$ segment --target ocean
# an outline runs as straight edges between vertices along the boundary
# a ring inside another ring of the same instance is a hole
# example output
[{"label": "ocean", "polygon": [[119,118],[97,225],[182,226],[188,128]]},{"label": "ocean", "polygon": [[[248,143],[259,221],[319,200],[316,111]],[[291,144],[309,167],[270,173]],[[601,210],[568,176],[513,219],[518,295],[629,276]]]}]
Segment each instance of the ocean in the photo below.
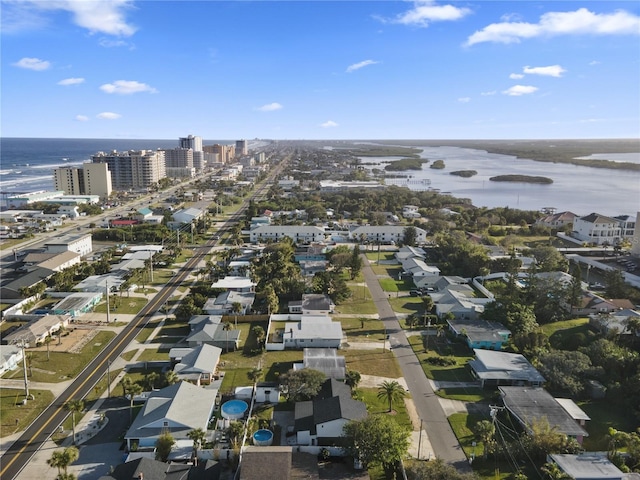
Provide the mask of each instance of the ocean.
[{"label": "ocean", "polygon": [[[581,216],[596,212],[607,216],[634,215],[640,210],[640,172],[596,168],[558,163],[545,163],[466,148],[424,146],[422,158],[443,159],[446,165],[444,170],[434,170],[425,165],[421,171],[405,172],[417,181],[408,187],[418,190],[429,187],[450,193],[456,197],[469,198],[474,205],[491,208],[506,207],[527,210],[539,210],[545,207],[553,207],[561,211],[569,210]],[[119,151],[178,147],[178,139],[57,139],[35,138],[0,138],[0,194],[53,190],[53,168],[66,165],[78,165],[89,160],[90,156],[100,151]],[[492,182],[489,177],[502,174],[542,175],[553,179],[552,185]],[[640,153],[600,155],[596,158],[640,163]],[[451,170],[475,169],[479,173],[470,179],[449,174]],[[203,140],[204,144],[233,144],[235,141]],[[372,163],[386,160],[367,157],[362,161]]]},{"label": "ocean", "polygon": [[[62,166],[77,165],[90,161],[90,157],[100,151],[108,152],[115,150],[120,151],[165,148],[175,148],[179,146],[178,139],[69,139],[47,138],[0,138],[0,193],[19,193],[53,189],[53,169]],[[236,141],[206,140],[204,144],[232,144]]]}]

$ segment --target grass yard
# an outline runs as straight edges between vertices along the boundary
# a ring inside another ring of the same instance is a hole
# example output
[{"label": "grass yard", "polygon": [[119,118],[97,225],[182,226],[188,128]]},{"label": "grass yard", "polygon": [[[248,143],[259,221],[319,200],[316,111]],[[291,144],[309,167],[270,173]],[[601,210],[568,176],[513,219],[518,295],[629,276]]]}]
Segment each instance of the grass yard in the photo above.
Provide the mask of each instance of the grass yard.
[{"label": "grass yard", "polygon": [[122,358],[127,361],[131,361],[131,360],[137,352],[137,349],[135,349],[123,353],[119,356]]},{"label": "grass yard", "polygon": [[394,402],[392,413],[388,412],[388,401],[386,398],[382,399],[378,399],[377,397],[379,390],[376,388],[358,388],[358,392],[362,395],[362,400],[367,406],[367,410],[370,415],[391,415],[398,424],[407,428],[411,431],[413,431],[413,426],[406,408],[405,402],[402,400]]},{"label": "grass yard", "polygon": [[392,297],[388,300],[394,312],[400,313],[411,314],[416,313],[421,315],[424,314],[424,303],[420,297],[403,296],[401,297]]},{"label": "grass yard", "polygon": [[[58,352],[50,351],[50,360],[47,360],[47,351],[31,351],[31,366],[29,378],[31,382],[59,382],[73,378],[115,337],[115,333],[110,331],[101,331],[84,346],[80,353]],[[22,375],[22,370],[18,369],[9,373],[5,378],[20,378]]]},{"label": "grass yard", "polygon": [[341,304],[336,306],[335,312],[341,314],[374,314],[378,312],[373,301],[369,290],[364,283],[361,284],[349,283],[348,286],[351,292],[351,297]]},{"label": "grass yard", "polygon": [[364,375],[373,375],[390,378],[398,378],[402,376],[401,370],[393,353],[388,350],[377,349],[357,350],[346,349],[339,353],[345,357],[347,369],[359,372]]},{"label": "grass yard", "polygon": [[293,363],[301,363],[303,360],[303,351],[289,350],[287,351],[275,352],[266,352],[263,358],[263,364],[264,380],[267,381],[275,382],[279,380],[280,375],[286,374],[289,370],[293,368]]},{"label": "grass yard", "polygon": [[[144,349],[136,361],[146,362],[155,361],[169,361],[169,351],[160,347],[156,348],[150,348]],[[132,352],[135,353],[135,351]]]},{"label": "grass yard", "polygon": [[[139,297],[127,297],[125,296],[121,297],[117,295],[110,298],[111,315],[124,314],[130,314],[134,315],[138,314],[143,307],[148,303],[148,299]],[[94,308],[94,313],[106,313],[106,301],[101,303]]]},{"label": "grass yard", "polygon": [[550,343],[553,348],[561,349],[573,346],[570,350],[589,343],[599,337],[588,325],[588,318],[574,319],[556,322],[549,324],[542,325],[541,329],[549,338]]},{"label": "grass yard", "polygon": [[367,259],[373,264],[377,263],[378,260],[383,261],[395,261],[395,252],[390,252],[384,251],[386,252],[367,252],[366,255]]},{"label": "grass yard", "polygon": [[18,389],[0,388],[0,437],[4,438],[28,427],[35,419],[54,399],[53,393],[48,390],[38,390],[30,389],[29,391],[35,398],[35,400],[28,401],[26,405],[22,405],[22,401],[24,397],[24,389]]},{"label": "grass yard", "polygon": [[606,450],[609,448],[607,437],[609,426],[621,431],[630,432],[634,431],[638,426],[637,422],[627,409],[615,408],[609,401],[605,400],[598,401],[593,400],[585,402],[578,402],[579,406],[587,413],[591,420],[587,422],[585,427],[589,434],[584,440],[583,446],[588,451],[599,451]]},{"label": "grass yard", "polygon": [[483,451],[483,443],[475,438],[472,429],[475,424],[482,420],[487,420],[490,418],[474,414],[462,413],[455,413],[448,417],[448,419],[453,431],[457,438],[467,457],[471,457],[474,452],[473,442],[476,441],[475,452],[475,456],[481,456]]},{"label": "grass yard", "polygon": [[385,331],[383,322],[377,319],[365,318],[366,317],[358,318],[343,317],[345,318],[339,318],[344,333],[347,337],[348,341],[355,342],[380,342],[384,340],[384,335]]},{"label": "grass yard", "polygon": [[[427,377],[436,381],[449,381],[466,382],[473,381],[474,379],[467,364],[473,357],[472,353],[465,345],[447,342],[447,340],[442,338],[438,339],[432,336],[429,337],[429,350],[426,354],[425,352],[422,336],[410,336],[408,339]],[[433,365],[426,362],[426,359],[433,356],[446,357],[455,361],[455,365],[445,366]]]},{"label": "grass yard", "polygon": [[481,402],[494,400],[497,393],[495,391],[485,390],[481,388],[473,387],[467,388],[463,387],[459,388],[440,389],[435,392],[439,397],[467,402]]},{"label": "grass yard", "polygon": [[147,341],[151,335],[154,330],[159,326],[160,320],[149,321],[144,325],[140,327],[140,333],[136,337],[136,342],[143,343]]}]

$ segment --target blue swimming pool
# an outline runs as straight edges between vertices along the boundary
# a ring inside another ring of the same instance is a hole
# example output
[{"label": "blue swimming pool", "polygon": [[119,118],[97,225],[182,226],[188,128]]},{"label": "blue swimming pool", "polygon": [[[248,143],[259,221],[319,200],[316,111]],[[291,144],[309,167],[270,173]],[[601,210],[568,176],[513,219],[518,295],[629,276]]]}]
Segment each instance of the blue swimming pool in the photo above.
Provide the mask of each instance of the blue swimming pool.
[{"label": "blue swimming pool", "polygon": [[221,414],[223,418],[235,420],[243,417],[248,408],[248,406],[246,402],[242,400],[231,400],[224,403],[221,408]]},{"label": "blue swimming pool", "polygon": [[256,431],[253,435],[253,441],[254,445],[261,446],[271,446],[273,439],[273,432],[267,429],[261,429]]}]

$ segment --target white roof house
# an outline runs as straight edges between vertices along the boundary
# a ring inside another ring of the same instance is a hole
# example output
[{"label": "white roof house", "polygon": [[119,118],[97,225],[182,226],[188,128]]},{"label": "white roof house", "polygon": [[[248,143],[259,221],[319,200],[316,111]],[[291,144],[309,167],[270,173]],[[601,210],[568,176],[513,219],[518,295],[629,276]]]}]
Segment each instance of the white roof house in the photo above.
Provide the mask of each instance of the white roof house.
[{"label": "white roof house", "polygon": [[586,452],[578,455],[572,454],[550,454],[548,459],[557,464],[561,471],[569,475],[576,480],[622,480],[626,475],[619,469],[607,458],[606,453],[601,454],[597,453]]},{"label": "white roof house", "polygon": [[333,321],[326,315],[273,314],[270,318],[267,336],[269,340],[266,344],[266,350],[278,350],[302,348],[339,348],[342,342],[343,334],[340,322]]},{"label": "white roof house", "polygon": [[163,432],[169,432],[177,440],[187,439],[188,432],[195,429],[200,428],[206,431],[214,409],[216,396],[219,392],[215,389],[204,389],[186,382],[180,382],[151,393],[142,409],[125,435],[129,451],[134,443],[141,447],[149,447],[154,446],[157,439]]},{"label": "white roof house", "polygon": [[432,266],[427,265],[421,258],[415,257],[405,258],[402,262],[403,271],[409,273],[412,277],[431,276],[439,276],[441,272],[439,268]]},{"label": "white roof house", "polygon": [[200,209],[191,207],[191,208],[182,209],[172,214],[174,222],[183,223],[190,223],[202,217],[204,213],[204,211]]},{"label": "white roof house", "polygon": [[210,383],[217,368],[222,350],[221,348],[207,344],[203,344],[194,348],[189,352],[182,356],[179,361],[174,367],[174,371],[180,379],[191,382],[199,386],[202,383]]},{"label": "white roof house", "polygon": [[482,386],[518,385],[539,386],[545,382],[545,378],[533,367],[523,355],[498,351],[479,349],[474,349],[475,359],[468,362],[475,377],[481,381]]},{"label": "white roof house", "polygon": [[255,287],[257,284],[247,277],[233,276],[227,276],[215,282],[210,287],[213,288],[231,290],[238,292],[253,292]]},{"label": "white roof house", "polygon": [[18,346],[14,345],[0,345],[0,375],[4,375],[8,371],[12,370],[18,367],[23,358],[22,352],[22,348]]}]

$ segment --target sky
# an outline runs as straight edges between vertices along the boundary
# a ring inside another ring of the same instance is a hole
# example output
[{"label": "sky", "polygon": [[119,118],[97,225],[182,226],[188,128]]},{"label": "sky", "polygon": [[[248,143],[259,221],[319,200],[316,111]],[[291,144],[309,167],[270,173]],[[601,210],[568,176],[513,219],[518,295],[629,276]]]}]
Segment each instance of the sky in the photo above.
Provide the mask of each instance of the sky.
[{"label": "sky", "polygon": [[1,137],[122,138],[174,138],[191,134],[210,139],[461,139],[640,138],[640,1],[424,1],[263,1],[0,0]]}]

